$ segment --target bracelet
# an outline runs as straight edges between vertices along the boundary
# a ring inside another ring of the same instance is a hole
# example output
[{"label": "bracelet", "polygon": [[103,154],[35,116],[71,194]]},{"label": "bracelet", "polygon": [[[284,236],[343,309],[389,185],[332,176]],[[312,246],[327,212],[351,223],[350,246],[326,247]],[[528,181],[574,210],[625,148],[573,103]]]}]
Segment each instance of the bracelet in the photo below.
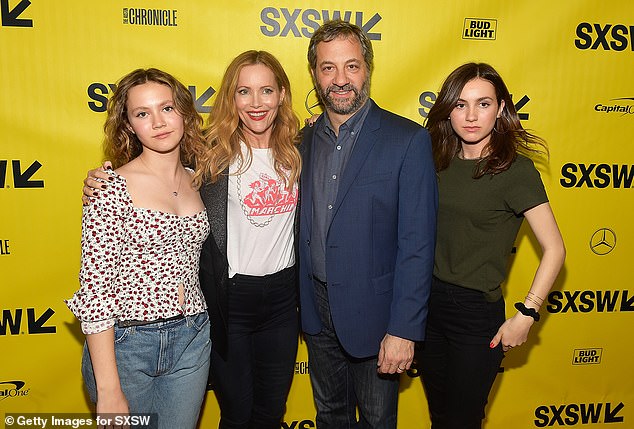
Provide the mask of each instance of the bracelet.
[{"label": "bracelet", "polygon": [[529,295],[528,295],[524,298],[527,300],[533,303],[539,307],[543,304],[543,300],[542,302],[538,302],[537,300],[533,298]]},{"label": "bracelet", "polygon": [[519,312],[525,316],[532,317],[536,323],[540,320],[540,314],[533,308],[527,308],[523,303],[519,302],[517,302],[516,304],[515,302],[515,307]]},{"label": "bracelet", "polygon": [[529,291],[527,296],[530,296],[538,300],[542,303],[543,303],[544,299]]}]

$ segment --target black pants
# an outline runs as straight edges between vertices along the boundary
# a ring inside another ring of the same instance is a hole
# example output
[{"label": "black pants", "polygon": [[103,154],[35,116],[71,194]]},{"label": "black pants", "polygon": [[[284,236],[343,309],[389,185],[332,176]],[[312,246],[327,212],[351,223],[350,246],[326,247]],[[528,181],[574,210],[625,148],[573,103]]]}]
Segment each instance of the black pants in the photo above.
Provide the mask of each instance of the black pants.
[{"label": "black pants", "polygon": [[488,346],[505,319],[504,299],[488,303],[481,292],[449,284],[433,278],[425,340],[419,359],[422,372],[422,378],[429,406],[433,429],[480,429],[488,396],[503,358],[503,352],[500,343],[494,350]]},{"label": "black pants", "polygon": [[219,428],[224,429],[279,429],[294,371],[298,340],[298,327],[297,294],[295,279],[295,269],[291,267],[274,274],[260,277],[237,274],[230,279],[228,315],[228,352],[226,361],[216,353],[212,344],[212,357],[211,368],[215,392],[220,406],[221,416]]}]

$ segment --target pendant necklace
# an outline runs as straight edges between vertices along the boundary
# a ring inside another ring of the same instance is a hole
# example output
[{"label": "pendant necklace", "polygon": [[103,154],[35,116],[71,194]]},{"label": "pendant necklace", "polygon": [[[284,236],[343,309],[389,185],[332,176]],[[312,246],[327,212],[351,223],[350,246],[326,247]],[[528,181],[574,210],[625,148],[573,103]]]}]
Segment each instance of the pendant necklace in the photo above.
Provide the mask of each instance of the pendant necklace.
[{"label": "pendant necklace", "polygon": [[[182,171],[179,176],[178,185],[176,190],[175,191],[171,191],[173,197],[178,197],[180,190],[183,175]],[[140,159],[141,161],[149,172],[162,182],[163,182],[164,185],[166,183],[161,179],[159,175],[158,175],[151,169],[149,167],[141,157]]]}]

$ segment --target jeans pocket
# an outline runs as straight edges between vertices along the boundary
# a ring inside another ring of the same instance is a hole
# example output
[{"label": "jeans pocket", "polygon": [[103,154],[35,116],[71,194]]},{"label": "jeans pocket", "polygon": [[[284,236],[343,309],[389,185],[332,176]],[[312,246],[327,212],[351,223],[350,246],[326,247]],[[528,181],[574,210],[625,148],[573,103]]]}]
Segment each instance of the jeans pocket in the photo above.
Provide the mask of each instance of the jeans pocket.
[{"label": "jeans pocket", "polygon": [[114,329],[114,342],[115,344],[119,344],[121,343],[128,337],[129,333],[134,327],[119,328],[115,324]]},{"label": "jeans pocket", "polygon": [[483,293],[479,291],[452,285],[448,290],[448,292],[454,305],[468,312],[481,312],[487,310],[487,302]]},{"label": "jeans pocket", "polygon": [[192,326],[199,332],[202,330],[209,321],[209,316],[207,311],[205,311],[201,313],[192,318]]}]

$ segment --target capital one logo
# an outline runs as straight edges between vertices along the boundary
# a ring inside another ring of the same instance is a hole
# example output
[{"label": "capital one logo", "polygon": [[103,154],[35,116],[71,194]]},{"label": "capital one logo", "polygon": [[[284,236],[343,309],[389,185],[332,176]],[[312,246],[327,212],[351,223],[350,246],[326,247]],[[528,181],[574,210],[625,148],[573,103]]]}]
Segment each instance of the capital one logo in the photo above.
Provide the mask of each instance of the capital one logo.
[{"label": "capital one logo", "polygon": [[14,380],[16,381],[0,381],[0,402],[8,398],[23,397],[28,395],[30,388],[24,389],[26,383],[23,381]]},{"label": "capital one logo", "polygon": [[592,252],[600,256],[609,254],[613,251],[616,245],[616,234],[611,229],[607,228],[602,228],[596,231],[595,231],[590,240],[589,246]]}]

